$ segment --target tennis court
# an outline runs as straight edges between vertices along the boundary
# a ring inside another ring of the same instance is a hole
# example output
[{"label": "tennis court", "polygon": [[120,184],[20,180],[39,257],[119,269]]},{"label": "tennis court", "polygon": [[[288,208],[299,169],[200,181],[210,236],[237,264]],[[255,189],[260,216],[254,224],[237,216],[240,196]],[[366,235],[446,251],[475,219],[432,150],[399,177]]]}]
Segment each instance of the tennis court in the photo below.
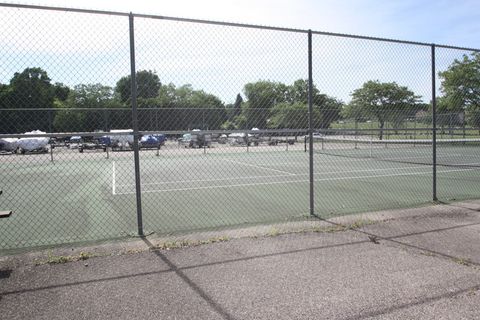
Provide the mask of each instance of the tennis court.
[{"label": "tennis court", "polygon": [[[164,234],[303,219],[307,219],[309,214],[309,155],[299,143],[287,150],[283,147],[252,147],[247,153],[244,148],[220,147],[207,150],[165,149],[160,152],[144,151],[140,152],[143,220],[146,233]],[[1,156],[2,168],[0,175],[3,191],[2,206],[14,211],[14,215],[0,224],[0,248],[6,249],[118,238],[135,235],[137,227],[134,163],[132,152],[114,152],[107,157],[103,152],[78,153],[67,150],[57,152],[53,163],[48,154]],[[382,145],[369,143],[367,149],[352,141],[315,141],[314,161],[315,213],[325,217],[394,208],[412,207],[432,203],[432,186],[431,147],[417,142],[415,146],[403,144]],[[480,177],[478,143],[438,144],[437,186],[439,199],[445,201],[478,198]]]}]

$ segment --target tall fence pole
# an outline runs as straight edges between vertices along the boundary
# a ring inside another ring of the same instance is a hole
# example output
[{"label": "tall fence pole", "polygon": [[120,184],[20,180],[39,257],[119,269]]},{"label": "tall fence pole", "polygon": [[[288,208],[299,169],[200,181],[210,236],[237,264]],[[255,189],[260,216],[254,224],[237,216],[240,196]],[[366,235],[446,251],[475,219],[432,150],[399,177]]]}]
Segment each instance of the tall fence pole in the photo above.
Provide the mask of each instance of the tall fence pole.
[{"label": "tall fence pole", "polygon": [[437,118],[436,111],[436,78],[435,55],[435,44],[431,44],[431,55],[432,75],[431,73],[432,79],[432,147],[433,157],[432,161],[433,165],[433,182],[432,180],[433,186],[432,190],[433,192],[433,201],[438,201],[437,194],[437,147],[436,143],[437,125],[436,116]]},{"label": "tall fence pole", "polygon": [[309,137],[309,181],[310,207],[310,215],[314,216],[314,185],[313,152],[313,101],[312,96],[313,88],[312,65],[312,33],[310,29],[308,32],[308,107]]},{"label": "tall fence pole", "polygon": [[137,216],[138,236],[144,236],[142,216],[141,191],[140,169],[139,150],[138,137],[139,139],[137,104],[137,85],[136,78],[135,55],[134,26],[134,16],[130,12],[129,17],[130,50],[131,79],[131,92],[132,114],[132,120],[134,141],[133,144],[134,154],[135,176],[136,197],[137,211]]}]

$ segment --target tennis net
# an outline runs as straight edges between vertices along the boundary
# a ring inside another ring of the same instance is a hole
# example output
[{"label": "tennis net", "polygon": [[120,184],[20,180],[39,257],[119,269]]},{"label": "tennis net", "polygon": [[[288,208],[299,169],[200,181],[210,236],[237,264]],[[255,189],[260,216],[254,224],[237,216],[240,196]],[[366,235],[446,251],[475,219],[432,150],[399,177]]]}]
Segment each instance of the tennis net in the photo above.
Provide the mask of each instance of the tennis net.
[{"label": "tennis net", "polygon": [[[336,136],[314,136],[313,143],[313,149],[315,154],[327,155],[330,156],[394,162],[425,165],[433,165],[433,139],[428,139],[380,140],[369,137],[362,136],[354,138],[347,138]],[[436,153],[437,165],[451,167],[480,167],[480,139],[437,139],[436,144]]]}]

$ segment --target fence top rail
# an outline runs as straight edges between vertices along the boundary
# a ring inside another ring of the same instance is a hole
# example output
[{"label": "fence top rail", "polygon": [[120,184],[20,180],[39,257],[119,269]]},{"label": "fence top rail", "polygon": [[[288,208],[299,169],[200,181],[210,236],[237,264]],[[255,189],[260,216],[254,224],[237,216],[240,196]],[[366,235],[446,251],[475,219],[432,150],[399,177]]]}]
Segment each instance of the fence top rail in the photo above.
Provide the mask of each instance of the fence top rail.
[{"label": "fence top rail", "polygon": [[198,19],[176,17],[146,14],[129,13],[117,11],[98,10],[74,8],[50,6],[32,5],[23,4],[5,3],[0,2],[0,7],[4,7],[24,9],[32,9],[54,11],[69,12],[93,14],[119,16],[132,16],[140,18],[195,23],[226,26],[279,31],[308,34],[310,31],[312,34],[328,36],[363,40],[387,42],[402,44],[406,44],[441,48],[480,52],[480,49],[464,47],[421,42],[386,38],[366,36],[338,33],[318,31],[313,31],[304,29],[268,26],[250,24],[227,22]]},{"label": "fence top rail", "polygon": [[[156,134],[173,135],[180,135],[188,133],[193,134],[203,133],[208,134],[230,134],[234,133],[257,134],[271,134],[302,135],[308,134],[309,130],[298,128],[300,129],[275,129],[253,130],[202,130],[198,131],[190,130],[159,130],[149,131],[139,130],[138,135],[152,135]],[[477,131],[480,129],[474,128],[439,128],[425,127],[423,128],[386,128],[382,129],[376,128],[366,129],[362,128],[336,129],[314,129],[315,132],[319,134],[332,133],[355,133],[360,134],[364,132],[370,133],[383,131],[385,132],[404,131],[408,132],[417,131],[427,131],[431,132],[434,130],[438,132],[443,131]],[[21,133],[11,134],[0,134],[0,139],[9,138],[29,138],[52,137],[60,137],[83,136],[95,137],[108,136],[115,136],[134,135],[133,130],[128,132],[126,128],[125,131],[117,132],[67,132],[28,134]]]}]

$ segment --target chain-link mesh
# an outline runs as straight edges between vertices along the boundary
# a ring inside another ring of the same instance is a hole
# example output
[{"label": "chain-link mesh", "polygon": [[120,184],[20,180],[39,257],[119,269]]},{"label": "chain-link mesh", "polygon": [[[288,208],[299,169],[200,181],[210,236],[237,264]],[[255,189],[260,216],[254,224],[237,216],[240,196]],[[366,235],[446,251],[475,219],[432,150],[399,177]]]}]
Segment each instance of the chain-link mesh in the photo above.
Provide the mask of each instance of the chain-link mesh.
[{"label": "chain-link mesh", "polygon": [[[405,143],[399,148],[395,146],[376,142],[383,141],[415,138],[417,132],[419,138],[432,139],[431,123],[417,124],[428,128],[423,131],[415,131],[416,116],[426,110],[429,101],[430,65],[430,47],[318,35],[313,36],[313,57],[315,62],[313,72],[313,80],[319,90],[342,100],[340,120],[332,122],[327,130],[319,130],[314,144],[315,156],[314,162],[315,178],[315,209],[322,217],[419,205],[431,201],[432,169],[428,166],[422,167],[417,164],[407,164],[394,161],[404,157],[408,152],[408,158],[432,158],[432,148],[405,148]],[[428,134],[424,137],[419,136],[424,133]]]},{"label": "chain-link mesh", "polygon": [[[470,51],[447,48],[436,48],[436,72],[439,79],[439,84],[437,92],[437,139],[441,140],[454,141],[448,144],[438,144],[437,155],[439,165],[437,177],[438,198],[444,201],[452,201],[478,198],[478,184],[480,160],[480,118],[478,117],[480,108],[480,77],[480,58],[478,54]],[[442,164],[447,159],[451,160],[456,166],[446,168]]]},{"label": "chain-link mesh", "polygon": [[[299,218],[308,212],[308,183],[306,174],[308,165],[303,149],[303,138],[308,128],[307,99],[307,62],[305,58],[306,38],[304,34],[179,22],[136,18],[135,23],[137,69],[142,70],[161,70],[161,86],[157,97],[149,100],[139,97],[140,129],[155,134],[167,133],[167,141],[159,156],[141,157],[141,178],[143,211],[146,231],[171,232],[253,224]],[[134,192],[133,184],[123,192]]]},{"label": "chain-link mesh", "polygon": [[[325,218],[368,211],[419,206],[437,198],[443,201],[478,198],[480,129],[478,55],[469,51],[411,43],[312,33],[312,76],[309,80],[309,32],[303,31],[122,14],[108,14],[4,7],[0,9],[4,26],[0,39],[0,169],[0,210],[13,210],[14,214],[0,223],[0,250],[107,239],[155,233],[160,235],[271,224],[308,221],[313,216]],[[436,93],[432,94],[432,80],[436,80]]]},{"label": "chain-link mesh", "polygon": [[[0,249],[7,249],[116,238],[136,233],[135,196],[115,198],[112,193],[113,158],[124,168],[133,168],[133,159],[130,153],[104,153],[107,144],[100,131],[131,128],[131,108],[121,104],[116,98],[115,84],[123,76],[130,72],[128,20],[124,17],[91,15],[78,13],[1,8],[4,31],[0,37],[0,64],[2,68],[0,76],[0,133],[7,135],[2,141],[0,160],[0,187],[3,191],[0,200],[0,210],[14,210],[10,218],[2,220],[0,227]],[[34,135],[30,138],[25,138],[27,132]],[[18,136],[8,136],[9,134],[23,134]]]}]

